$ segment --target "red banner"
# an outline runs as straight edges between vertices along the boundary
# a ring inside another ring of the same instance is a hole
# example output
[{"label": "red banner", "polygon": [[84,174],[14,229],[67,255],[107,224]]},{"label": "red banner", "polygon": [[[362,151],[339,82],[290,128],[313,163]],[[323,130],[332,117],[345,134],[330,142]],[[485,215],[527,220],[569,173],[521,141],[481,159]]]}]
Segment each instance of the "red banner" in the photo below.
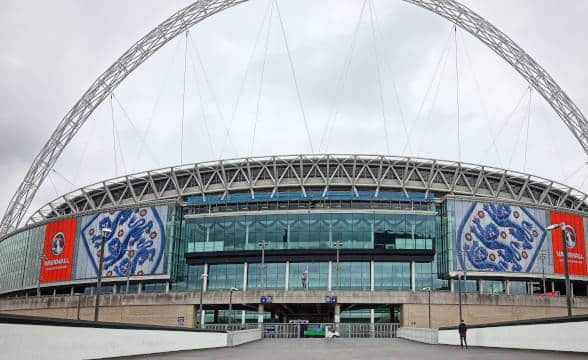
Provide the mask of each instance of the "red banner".
[{"label": "red banner", "polygon": [[[584,225],[582,216],[554,211],[550,211],[550,215],[552,224],[564,223],[570,226],[575,230],[566,234],[568,249],[568,254],[569,274],[578,275],[588,275],[588,269],[586,259],[586,247],[584,235]],[[551,232],[553,244],[554,273],[565,274],[564,265],[564,257],[562,235],[562,231],[559,227]]]},{"label": "red banner", "polygon": [[40,277],[41,283],[44,283],[71,280],[71,276],[73,260],[77,220],[73,218],[47,224],[44,245],[44,249]]}]

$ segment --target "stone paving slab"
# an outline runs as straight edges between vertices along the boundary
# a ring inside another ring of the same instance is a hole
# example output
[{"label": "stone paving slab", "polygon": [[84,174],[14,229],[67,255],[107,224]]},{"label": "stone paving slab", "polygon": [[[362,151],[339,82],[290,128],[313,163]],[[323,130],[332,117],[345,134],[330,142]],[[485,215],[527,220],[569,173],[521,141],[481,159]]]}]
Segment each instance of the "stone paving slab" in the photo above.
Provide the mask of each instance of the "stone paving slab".
[{"label": "stone paving slab", "polygon": [[179,352],[166,354],[129,357],[124,359],[144,359],[153,360],[168,359],[195,360],[204,359],[233,360],[295,360],[326,359],[330,360],[351,359],[365,360],[372,359],[403,359],[460,360],[464,359],[481,360],[547,360],[588,359],[588,354],[567,353],[485,348],[471,348],[466,351],[454,346],[434,345],[427,345],[400,339],[340,339],[268,339],[231,348]]}]

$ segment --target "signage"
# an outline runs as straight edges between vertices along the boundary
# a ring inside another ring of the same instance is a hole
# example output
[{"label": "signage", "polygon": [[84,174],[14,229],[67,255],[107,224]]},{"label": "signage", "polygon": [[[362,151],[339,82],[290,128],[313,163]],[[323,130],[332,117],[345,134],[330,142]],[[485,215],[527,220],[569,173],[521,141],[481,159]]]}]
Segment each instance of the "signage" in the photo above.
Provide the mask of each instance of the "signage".
[{"label": "signage", "polygon": [[555,211],[550,211],[550,219],[552,224],[556,224],[565,223],[567,226],[562,229],[559,228],[552,231],[551,230],[554,266],[554,272],[560,274],[565,274],[563,243],[562,232],[564,235],[567,247],[568,255],[569,273],[573,275],[588,275],[586,256],[586,247],[584,235],[584,227],[583,216]]},{"label": "signage", "polygon": [[273,297],[271,296],[261,296],[260,301],[260,303],[265,305],[266,304],[271,304],[273,301]]},{"label": "signage", "polygon": [[337,302],[337,296],[325,296],[325,303],[330,304],[336,304]]},{"label": "signage", "polygon": [[77,221],[76,217],[51,223],[46,226],[43,255],[41,261],[40,282],[45,283],[71,280],[71,275],[73,259]]},{"label": "signage", "polygon": [[178,316],[177,320],[178,322],[178,326],[184,327],[182,326],[184,326],[185,318],[184,316]]},{"label": "signage", "polygon": [[308,324],[309,322],[308,320],[298,319],[292,319],[294,320],[289,320],[289,323],[292,324]]}]

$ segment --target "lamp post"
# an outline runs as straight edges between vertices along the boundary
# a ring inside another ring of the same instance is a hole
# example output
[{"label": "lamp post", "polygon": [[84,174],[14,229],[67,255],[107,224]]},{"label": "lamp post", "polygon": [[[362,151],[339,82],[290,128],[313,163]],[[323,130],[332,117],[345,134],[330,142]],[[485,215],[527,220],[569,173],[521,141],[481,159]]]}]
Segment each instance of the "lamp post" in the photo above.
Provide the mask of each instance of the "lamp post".
[{"label": "lamp post", "polygon": [[257,244],[261,249],[261,260],[262,280],[262,289],[265,290],[266,284],[266,278],[265,259],[265,249],[268,244],[269,246],[269,243],[264,240],[260,240]]},{"label": "lamp post", "polygon": [[426,287],[421,290],[426,291],[428,291],[428,327],[431,328],[431,289],[430,287]]},{"label": "lamp post", "polygon": [[336,249],[336,272],[337,288],[339,291],[341,287],[340,280],[340,250],[344,245],[344,244],[341,240],[337,240],[333,245]]},{"label": "lamp post", "polygon": [[462,299],[461,278],[461,274],[458,274],[458,292],[459,310],[459,321],[463,320],[462,311]]},{"label": "lamp post", "polygon": [[134,249],[128,249],[126,250],[128,263],[126,271],[126,290],[125,295],[128,295],[129,291],[130,283],[130,278],[132,266],[131,265],[131,259],[134,255]]},{"label": "lamp post", "polygon": [[201,282],[200,297],[198,316],[200,316],[200,327],[204,329],[204,317],[202,313],[203,307],[203,292],[205,280],[208,276],[206,273],[204,273],[200,275]]},{"label": "lamp post", "polygon": [[94,320],[96,323],[99,319],[99,308],[101,292],[102,278],[103,267],[105,246],[106,240],[108,236],[112,231],[110,228],[104,228],[101,229],[102,234],[100,250],[99,257],[100,255],[99,264],[98,275],[96,291],[96,295],[94,311]]},{"label": "lamp post", "polygon": [[39,275],[37,283],[37,296],[40,297],[41,295],[40,284],[41,286],[41,278],[42,262],[47,259],[44,255],[45,254],[41,254],[39,257],[40,262],[39,263]]},{"label": "lamp post", "polygon": [[229,324],[232,324],[232,295],[233,291],[239,291],[239,289],[234,287],[232,287],[230,288],[229,303]]},{"label": "lamp post", "polygon": [[567,243],[567,234],[568,232],[575,237],[575,231],[573,227],[562,222],[558,224],[551,224],[545,228],[550,231],[560,228],[561,229],[564,257],[565,286],[566,290],[567,311],[568,317],[572,316],[571,288],[571,286],[569,275],[568,252]]},{"label": "lamp post", "polygon": [[540,255],[542,260],[542,279],[543,295],[547,294],[546,293],[546,288],[545,269],[545,265],[546,251],[544,250],[542,250]]}]

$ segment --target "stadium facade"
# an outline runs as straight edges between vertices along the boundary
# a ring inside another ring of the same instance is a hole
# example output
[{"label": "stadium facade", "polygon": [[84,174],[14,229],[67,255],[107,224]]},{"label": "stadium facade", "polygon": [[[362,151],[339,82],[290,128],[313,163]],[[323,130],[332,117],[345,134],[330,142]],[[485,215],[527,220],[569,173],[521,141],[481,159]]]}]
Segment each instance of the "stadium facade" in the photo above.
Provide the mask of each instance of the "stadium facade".
[{"label": "stadium facade", "polygon": [[401,322],[412,326],[423,321],[425,294],[432,290],[436,325],[456,323],[458,301],[469,307],[469,322],[487,321],[476,306],[499,306],[490,313],[508,312],[503,319],[516,318],[517,307],[524,317],[538,317],[533,307],[542,315],[566,313],[561,297],[565,293],[561,231],[547,231],[548,224],[566,222],[576,233],[568,238],[570,271],[576,311],[587,313],[588,272],[585,237],[588,212],[587,195],[557,182],[518,172],[450,161],[383,156],[345,155],[299,155],[227,160],[160,169],[104,181],[66,194],[38,210],[25,226],[0,240],[0,312],[72,317],[74,306],[92,307],[97,279],[102,228],[113,229],[106,237],[103,276],[103,305],[128,315],[133,305],[157,316],[147,322],[174,324],[196,322],[201,291],[207,323],[285,322],[293,319],[314,322]]}]

